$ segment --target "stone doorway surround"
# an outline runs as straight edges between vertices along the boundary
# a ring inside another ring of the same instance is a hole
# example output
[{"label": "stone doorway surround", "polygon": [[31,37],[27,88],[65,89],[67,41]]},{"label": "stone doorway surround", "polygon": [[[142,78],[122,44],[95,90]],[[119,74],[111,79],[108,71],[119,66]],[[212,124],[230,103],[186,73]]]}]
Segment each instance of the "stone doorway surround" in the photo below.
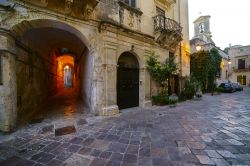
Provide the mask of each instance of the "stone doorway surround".
[{"label": "stone doorway surround", "polygon": [[118,62],[117,75],[117,104],[120,110],[121,109],[135,107],[139,106],[139,64],[137,58],[130,52],[125,52],[120,55]]}]

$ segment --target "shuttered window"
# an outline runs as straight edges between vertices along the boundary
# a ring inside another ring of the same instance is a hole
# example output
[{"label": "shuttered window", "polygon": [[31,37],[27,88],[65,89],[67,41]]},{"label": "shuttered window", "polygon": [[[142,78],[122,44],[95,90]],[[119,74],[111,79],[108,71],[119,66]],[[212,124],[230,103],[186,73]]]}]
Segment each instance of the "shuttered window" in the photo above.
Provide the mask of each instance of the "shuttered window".
[{"label": "shuttered window", "polygon": [[237,82],[238,82],[243,85],[246,85],[246,75],[238,75],[237,78]]},{"label": "shuttered window", "polygon": [[243,75],[242,79],[243,77],[242,85],[246,85],[246,75]]}]

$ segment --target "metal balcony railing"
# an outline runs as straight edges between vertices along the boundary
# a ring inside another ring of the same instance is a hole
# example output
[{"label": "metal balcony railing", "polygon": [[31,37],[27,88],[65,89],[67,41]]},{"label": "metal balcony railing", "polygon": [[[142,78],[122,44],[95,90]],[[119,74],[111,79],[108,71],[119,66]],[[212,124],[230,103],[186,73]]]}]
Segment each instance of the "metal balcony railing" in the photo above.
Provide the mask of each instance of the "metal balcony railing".
[{"label": "metal balcony railing", "polygon": [[245,72],[250,71],[250,64],[248,67],[247,65],[243,68],[233,67],[233,71],[236,72]]},{"label": "metal balcony railing", "polygon": [[179,23],[176,22],[176,21],[166,17],[162,15],[158,15],[154,17],[153,16],[154,24],[154,31],[157,32],[164,30],[166,31],[173,32],[174,32],[180,35],[181,37],[182,28]]}]

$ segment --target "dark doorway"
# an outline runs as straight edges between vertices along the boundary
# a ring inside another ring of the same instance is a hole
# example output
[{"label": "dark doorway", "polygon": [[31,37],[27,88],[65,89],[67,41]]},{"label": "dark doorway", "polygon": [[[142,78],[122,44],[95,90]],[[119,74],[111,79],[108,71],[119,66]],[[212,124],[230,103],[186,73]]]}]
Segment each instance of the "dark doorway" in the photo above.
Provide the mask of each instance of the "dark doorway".
[{"label": "dark doorway", "polygon": [[168,91],[169,95],[175,94],[178,95],[179,93],[179,79],[178,75],[172,75],[168,82]]},{"label": "dark doorway", "polygon": [[139,105],[139,64],[137,59],[132,53],[126,52],[120,56],[120,57],[118,61],[117,80],[117,102],[119,109],[123,109],[127,108],[136,107]]},{"label": "dark doorway", "polygon": [[173,78],[174,76],[174,90],[175,94],[179,95],[179,79],[178,75],[174,75]]}]

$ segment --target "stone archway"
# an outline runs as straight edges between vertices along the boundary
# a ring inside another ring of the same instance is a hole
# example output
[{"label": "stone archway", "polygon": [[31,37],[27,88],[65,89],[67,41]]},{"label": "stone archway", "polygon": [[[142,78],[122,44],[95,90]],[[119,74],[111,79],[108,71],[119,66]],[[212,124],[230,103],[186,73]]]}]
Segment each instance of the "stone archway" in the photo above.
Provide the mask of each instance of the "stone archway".
[{"label": "stone archway", "polygon": [[[24,21],[16,25],[12,29],[12,31],[18,39],[17,45],[17,49],[19,53],[16,64],[17,78],[17,106],[18,117],[22,117],[27,116],[29,120],[36,112],[40,111],[40,105],[43,105],[47,103],[47,99],[58,94],[63,95],[65,87],[63,80],[63,67],[70,65],[74,76],[71,77],[75,79],[71,82],[73,86],[72,91],[75,95],[70,95],[70,97],[80,97],[84,108],[91,109],[92,103],[92,90],[93,66],[93,58],[90,54],[88,42],[83,34],[73,27],[63,22],[53,20],[37,19],[39,20]],[[72,61],[67,58],[62,58],[68,56],[72,58]],[[67,98],[68,94],[64,94],[64,98]]]},{"label": "stone archway", "polygon": [[122,109],[140,106],[139,105],[139,71],[139,63],[135,55],[134,55],[130,52],[125,52],[120,55],[120,56],[118,60],[117,77],[117,104],[120,110],[121,109]]}]

